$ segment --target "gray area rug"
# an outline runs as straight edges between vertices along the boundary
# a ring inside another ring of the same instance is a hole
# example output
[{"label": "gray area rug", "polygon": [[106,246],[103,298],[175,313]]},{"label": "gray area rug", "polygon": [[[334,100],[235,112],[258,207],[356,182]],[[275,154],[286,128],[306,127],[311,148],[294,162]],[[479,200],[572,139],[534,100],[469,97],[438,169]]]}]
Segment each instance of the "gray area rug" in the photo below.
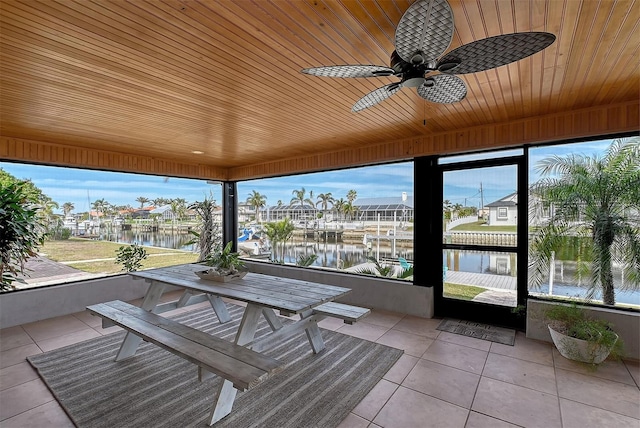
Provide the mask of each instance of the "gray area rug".
[{"label": "gray area rug", "polygon": [[469,321],[448,319],[444,319],[437,328],[437,330],[446,331],[452,333],[476,338],[513,346],[515,341],[515,330],[479,323]]},{"label": "gray area rug", "polygon": [[[125,333],[119,332],[28,358],[77,427],[204,427],[214,396],[221,381],[217,376],[202,383],[197,380],[197,366],[152,344],[143,343],[134,357],[120,362],[113,361]],[[283,371],[249,391],[238,393],[232,413],[213,426],[218,427],[336,427],[402,355],[403,351],[327,330],[321,330],[327,349],[314,355],[304,333],[265,352],[287,365]],[[233,321],[220,325],[210,307],[173,317],[177,321],[233,341],[243,311],[241,307],[227,304]],[[269,326],[262,319],[257,336],[269,333]]]}]

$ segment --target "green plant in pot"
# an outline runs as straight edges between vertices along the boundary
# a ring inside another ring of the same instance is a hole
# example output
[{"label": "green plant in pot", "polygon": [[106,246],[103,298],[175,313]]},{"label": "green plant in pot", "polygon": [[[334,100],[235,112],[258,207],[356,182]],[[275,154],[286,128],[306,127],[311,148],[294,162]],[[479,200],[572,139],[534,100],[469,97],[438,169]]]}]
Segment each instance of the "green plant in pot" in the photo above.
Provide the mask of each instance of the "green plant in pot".
[{"label": "green plant in pot", "polygon": [[223,249],[212,254],[205,259],[204,264],[210,268],[204,271],[195,272],[199,277],[203,279],[225,282],[237,279],[244,277],[247,273],[244,262],[239,256],[238,252],[232,252],[232,242],[228,242]]},{"label": "green plant in pot", "polygon": [[569,359],[590,364],[600,364],[608,357],[619,358],[623,356],[623,345],[622,341],[613,329],[612,325],[605,321],[588,316],[584,308],[575,304],[568,305],[554,305],[544,313],[549,322],[548,327],[554,344],[562,356]]}]

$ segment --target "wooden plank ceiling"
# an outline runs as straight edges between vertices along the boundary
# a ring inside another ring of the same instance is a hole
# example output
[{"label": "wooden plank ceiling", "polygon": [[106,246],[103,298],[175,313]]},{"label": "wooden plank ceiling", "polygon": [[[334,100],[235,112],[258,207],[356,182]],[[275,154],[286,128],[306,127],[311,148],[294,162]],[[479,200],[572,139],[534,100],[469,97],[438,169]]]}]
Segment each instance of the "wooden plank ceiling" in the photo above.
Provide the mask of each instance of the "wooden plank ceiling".
[{"label": "wooden plank ceiling", "polygon": [[333,0],[251,1],[129,0],[72,1],[1,0],[0,108],[2,137],[58,144],[203,165],[223,170],[440,133],[638,100],[639,88],[639,4],[632,0],[449,0],[455,17],[455,33],[450,49],[489,36],[522,31],[548,31],[558,36],[556,42],[544,51],[516,63],[488,71],[460,76],[468,86],[468,97],[455,104],[429,104],[408,87],[381,104],[356,114],[350,108],[361,96],[398,78],[330,79],[301,74],[301,68],[337,64],[387,64],[394,47],[394,28],[412,1]]}]

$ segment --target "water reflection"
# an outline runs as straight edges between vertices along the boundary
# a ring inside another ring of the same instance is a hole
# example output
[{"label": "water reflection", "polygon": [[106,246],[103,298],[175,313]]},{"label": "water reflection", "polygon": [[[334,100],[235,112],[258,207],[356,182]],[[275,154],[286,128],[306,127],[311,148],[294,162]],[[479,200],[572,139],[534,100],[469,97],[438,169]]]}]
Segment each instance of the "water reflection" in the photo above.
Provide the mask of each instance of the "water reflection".
[{"label": "water reflection", "polygon": [[151,246],[189,251],[196,251],[195,244],[186,244],[195,237],[190,234],[182,232],[179,233],[175,232],[171,233],[161,232],[146,232],[134,230],[123,230],[118,228],[112,231],[107,231],[100,235],[100,239],[118,243],[129,244],[136,243],[140,245]]},{"label": "water reflection", "polygon": [[[335,240],[317,242],[313,240],[295,240],[288,242],[285,246],[285,263],[295,264],[299,256],[304,255],[316,254],[319,258],[311,265],[325,268],[346,269],[367,262],[367,257],[375,257],[377,252],[381,262],[397,261],[398,257],[403,257],[409,260],[413,260],[413,251],[409,249],[397,249],[395,257],[390,246],[381,245],[379,250],[369,248],[362,244],[346,244]],[[196,251],[196,244],[186,244],[194,237],[186,233],[173,233],[161,231],[149,232],[116,229],[112,231],[106,231],[100,235],[100,239],[126,244],[135,244],[191,251]]]}]

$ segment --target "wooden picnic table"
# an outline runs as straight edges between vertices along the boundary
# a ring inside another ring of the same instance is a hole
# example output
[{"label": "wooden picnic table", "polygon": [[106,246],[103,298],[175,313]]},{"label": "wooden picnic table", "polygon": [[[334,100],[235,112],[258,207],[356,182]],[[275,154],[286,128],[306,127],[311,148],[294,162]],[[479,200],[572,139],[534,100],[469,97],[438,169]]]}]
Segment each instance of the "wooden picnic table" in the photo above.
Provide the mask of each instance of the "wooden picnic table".
[{"label": "wooden picnic table", "polygon": [[[247,303],[235,339],[235,344],[260,352],[275,343],[286,340],[293,335],[305,332],[313,352],[317,353],[324,349],[325,345],[317,323],[327,315],[340,317],[347,322],[354,321],[370,313],[367,309],[332,303],[336,299],[349,293],[350,289],[346,288],[249,272],[244,278],[226,282],[219,282],[201,279],[194,272],[208,269],[205,265],[188,264],[129,273],[136,279],[144,279],[150,284],[141,305],[142,309],[158,314],[172,309],[208,299],[220,322],[224,323],[232,320],[222,299],[228,298]],[[218,399],[209,422],[211,424],[228,414],[231,410],[237,391],[230,380],[225,380],[219,392]],[[133,355],[142,341],[141,336],[128,332],[120,348],[119,358]],[[182,297],[176,302],[159,305],[160,298],[170,285],[184,289]],[[265,318],[273,332],[257,340],[254,340],[261,315]],[[300,319],[286,325],[281,322],[275,311],[286,316],[299,315]],[[363,310],[353,315],[352,310]]]}]

